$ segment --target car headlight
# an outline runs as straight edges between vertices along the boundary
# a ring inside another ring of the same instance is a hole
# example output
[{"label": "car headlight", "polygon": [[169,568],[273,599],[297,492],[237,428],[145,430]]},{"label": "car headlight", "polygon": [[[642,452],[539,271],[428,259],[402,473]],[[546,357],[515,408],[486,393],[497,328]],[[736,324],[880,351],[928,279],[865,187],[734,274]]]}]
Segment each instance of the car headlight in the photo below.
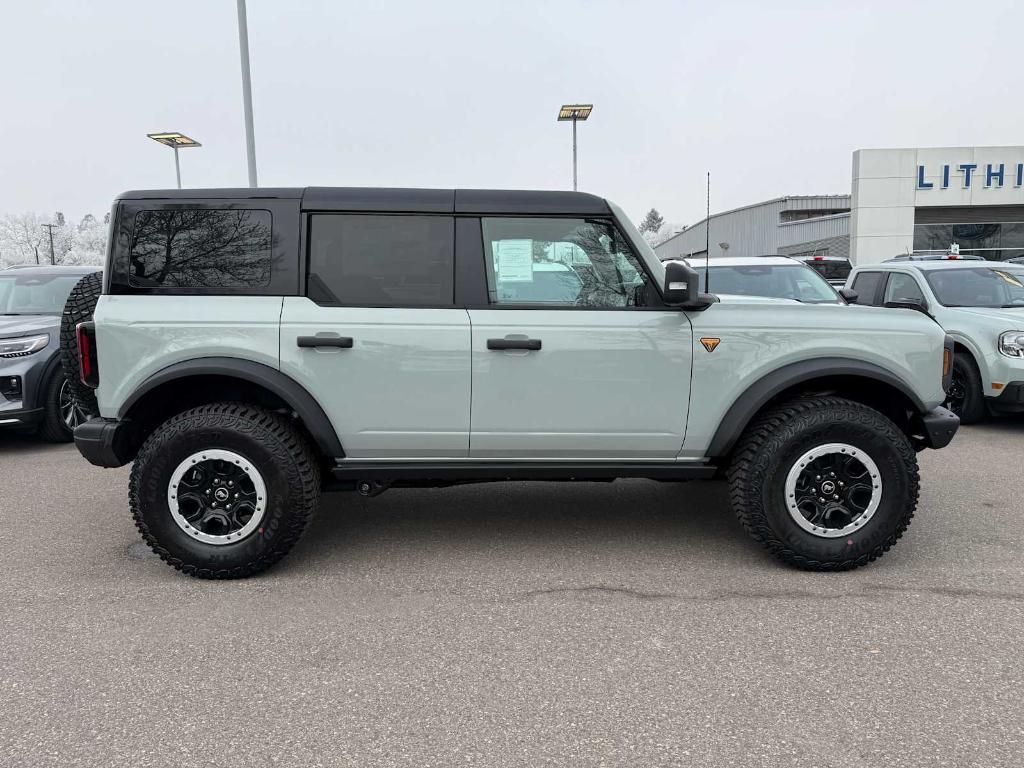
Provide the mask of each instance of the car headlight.
[{"label": "car headlight", "polygon": [[1002,334],[999,338],[999,352],[1009,357],[1024,358],[1024,331],[1010,331]]},{"label": "car headlight", "polygon": [[47,347],[50,341],[50,334],[39,334],[41,335],[4,339],[0,339],[0,358],[15,358],[27,356],[39,351]]}]

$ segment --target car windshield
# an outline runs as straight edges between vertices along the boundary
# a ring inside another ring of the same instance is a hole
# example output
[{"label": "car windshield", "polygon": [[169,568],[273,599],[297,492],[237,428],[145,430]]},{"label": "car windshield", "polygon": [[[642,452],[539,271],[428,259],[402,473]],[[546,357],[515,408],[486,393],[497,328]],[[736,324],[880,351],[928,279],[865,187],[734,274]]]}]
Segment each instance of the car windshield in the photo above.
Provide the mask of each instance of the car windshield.
[{"label": "car windshield", "polygon": [[925,271],[926,279],[939,302],[945,306],[952,307],[1024,308],[1024,269],[1014,267],[990,266],[967,269],[941,269]]},{"label": "car windshield", "polygon": [[[709,289],[713,293],[788,299],[806,303],[841,303],[836,291],[816,271],[800,264],[784,265],[717,266],[712,264]],[[704,286],[706,267],[695,267]]]},{"label": "car windshield", "polygon": [[68,296],[75,285],[81,279],[81,275],[36,275],[0,275],[0,315],[60,315]]}]

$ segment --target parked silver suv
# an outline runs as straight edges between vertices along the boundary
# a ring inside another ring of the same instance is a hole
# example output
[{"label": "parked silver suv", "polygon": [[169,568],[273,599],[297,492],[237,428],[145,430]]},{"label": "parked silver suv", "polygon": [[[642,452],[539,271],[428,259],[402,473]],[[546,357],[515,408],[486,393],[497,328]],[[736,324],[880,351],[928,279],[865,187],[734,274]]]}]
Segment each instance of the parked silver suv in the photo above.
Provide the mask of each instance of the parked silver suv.
[{"label": "parked silver suv", "polygon": [[48,442],[70,442],[75,427],[84,420],[84,412],[72,399],[73,382],[69,382],[59,354],[61,313],[72,288],[84,277],[97,271],[96,267],[33,266],[10,268],[0,271],[0,429],[32,432]]},{"label": "parked silver suv", "polygon": [[393,486],[432,486],[513,479],[577,480],[637,477],[668,481],[727,477],[734,509],[749,532],[783,560],[799,567],[824,570],[853,568],[879,557],[902,535],[919,498],[916,450],[946,446],[957,430],[958,418],[942,408],[952,352],[940,327],[919,313],[743,297],[742,302],[701,294],[694,270],[682,263],[661,264],[621,210],[605,199],[582,193],[467,190],[307,188],[127,192],[116,203],[107,277],[92,320],[78,326],[83,380],[96,388],[100,416],[75,430],[78,449],[97,466],[131,463],[130,507],[144,538],[167,563],[197,577],[228,578],[254,574],[284,556],[305,528],[323,488],[349,488],[371,497]]}]

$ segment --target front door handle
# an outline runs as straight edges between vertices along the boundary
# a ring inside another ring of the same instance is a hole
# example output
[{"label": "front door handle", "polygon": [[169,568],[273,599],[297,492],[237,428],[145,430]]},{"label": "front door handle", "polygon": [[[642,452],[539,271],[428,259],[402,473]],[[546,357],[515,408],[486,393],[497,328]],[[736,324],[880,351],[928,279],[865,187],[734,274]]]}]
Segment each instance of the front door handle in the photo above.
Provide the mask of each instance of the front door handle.
[{"label": "front door handle", "polygon": [[540,339],[518,339],[494,338],[487,340],[487,349],[492,350],[527,350],[536,351],[542,349],[542,343]]},{"label": "front door handle", "polygon": [[327,336],[299,336],[297,340],[298,347],[303,348],[316,348],[320,347],[341,348],[353,348],[353,337]]}]

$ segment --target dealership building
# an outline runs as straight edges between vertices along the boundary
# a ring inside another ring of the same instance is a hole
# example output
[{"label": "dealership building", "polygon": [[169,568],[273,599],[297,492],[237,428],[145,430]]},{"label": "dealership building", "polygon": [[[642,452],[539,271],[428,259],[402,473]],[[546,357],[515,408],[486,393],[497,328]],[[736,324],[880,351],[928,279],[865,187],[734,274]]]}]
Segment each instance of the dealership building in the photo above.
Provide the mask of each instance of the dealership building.
[{"label": "dealership building", "polygon": [[874,264],[904,253],[944,251],[957,243],[961,253],[972,253],[994,260],[1024,257],[1024,147],[961,147],[949,148],[862,149],[854,152],[850,195],[793,195],[718,213],[683,230],[654,247],[661,259],[706,255],[709,241],[712,255],[774,255],[809,256],[847,257],[855,264]]}]

